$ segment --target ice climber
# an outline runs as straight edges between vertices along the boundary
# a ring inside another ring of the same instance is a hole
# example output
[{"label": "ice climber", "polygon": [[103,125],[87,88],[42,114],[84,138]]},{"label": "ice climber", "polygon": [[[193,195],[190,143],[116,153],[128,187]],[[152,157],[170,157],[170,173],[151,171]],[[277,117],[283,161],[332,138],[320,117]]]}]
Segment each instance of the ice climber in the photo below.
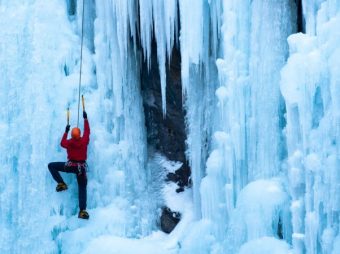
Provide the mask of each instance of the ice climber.
[{"label": "ice climber", "polygon": [[83,110],[84,126],[84,132],[82,138],[80,129],[76,127],[72,129],[71,134],[71,139],[67,139],[68,133],[70,129],[70,124],[67,125],[63,136],[61,142],[61,146],[67,150],[68,162],[53,162],[48,164],[49,171],[56,182],[58,183],[56,189],[57,192],[64,191],[68,188],[66,184],[63,180],[59,172],[59,171],[63,172],[76,174],[77,178],[78,186],[79,210],[78,218],[84,219],[88,219],[89,216],[86,210],[87,192],[87,177],[86,172],[87,166],[86,162],[87,156],[87,147],[89,143],[90,129],[89,123],[87,117],[87,113]]}]

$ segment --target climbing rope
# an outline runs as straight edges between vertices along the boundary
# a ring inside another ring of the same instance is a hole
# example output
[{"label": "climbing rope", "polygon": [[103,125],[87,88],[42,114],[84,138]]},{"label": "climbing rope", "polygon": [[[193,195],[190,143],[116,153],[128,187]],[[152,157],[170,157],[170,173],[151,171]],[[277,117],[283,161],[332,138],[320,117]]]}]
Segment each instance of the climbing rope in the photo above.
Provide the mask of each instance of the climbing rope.
[{"label": "climbing rope", "polygon": [[78,112],[77,123],[77,127],[79,127],[79,122],[80,104],[80,98],[81,90],[82,74],[82,70],[83,54],[83,50],[84,32],[84,22],[85,4],[85,0],[83,0],[82,18],[82,22],[81,39],[81,44],[80,61],[80,66],[79,79],[79,83],[78,92],[79,90],[78,97]]}]

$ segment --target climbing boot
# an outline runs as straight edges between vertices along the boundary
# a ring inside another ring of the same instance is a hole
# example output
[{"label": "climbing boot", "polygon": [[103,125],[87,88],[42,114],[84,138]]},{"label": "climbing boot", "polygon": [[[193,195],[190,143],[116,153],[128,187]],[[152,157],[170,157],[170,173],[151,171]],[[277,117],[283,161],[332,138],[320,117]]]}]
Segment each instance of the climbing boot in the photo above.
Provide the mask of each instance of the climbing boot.
[{"label": "climbing boot", "polygon": [[64,183],[58,183],[57,188],[56,186],[56,191],[59,192],[64,191],[68,189],[67,185]]},{"label": "climbing boot", "polygon": [[86,210],[81,210],[78,215],[78,218],[85,219],[89,219],[89,215]]}]

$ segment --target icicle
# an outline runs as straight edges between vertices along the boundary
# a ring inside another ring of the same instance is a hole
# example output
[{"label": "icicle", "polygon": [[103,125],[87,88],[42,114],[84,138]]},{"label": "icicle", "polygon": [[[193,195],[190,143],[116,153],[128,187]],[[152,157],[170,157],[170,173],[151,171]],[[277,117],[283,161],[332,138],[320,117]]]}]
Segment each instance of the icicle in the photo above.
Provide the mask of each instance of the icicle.
[{"label": "icicle", "polygon": [[180,37],[182,63],[182,76],[183,92],[184,94],[188,88],[189,90],[189,72],[191,64],[199,65],[202,58],[203,53],[204,27],[203,22],[204,16],[204,12],[203,8],[204,4],[204,0],[190,1],[192,0],[180,0],[179,2],[181,26]]},{"label": "icicle", "polygon": [[151,0],[139,0],[139,8],[140,24],[140,28],[141,44],[143,49],[144,57],[147,62],[149,68],[150,70],[151,58],[151,43],[153,31],[153,1]]},{"label": "icicle", "polygon": [[339,198],[340,194],[336,187],[340,180],[340,176],[337,170],[339,166],[339,136],[339,113],[340,106],[338,98],[340,94],[339,89],[339,53],[337,41],[340,37],[340,33],[334,28],[339,26],[340,22],[339,16],[335,10],[339,8],[339,4],[334,5],[335,1],[303,1],[306,24],[306,34],[296,34],[289,37],[290,57],[281,72],[281,91],[285,99],[287,111],[287,127],[286,127],[289,162],[290,184],[293,200],[293,209],[292,219],[294,232],[293,237],[293,245],[295,249],[300,250],[304,248],[309,253],[331,253],[332,240],[336,239],[333,230],[338,228],[338,223],[332,220],[334,212],[338,213],[340,209],[338,202],[332,201]]},{"label": "icicle", "polygon": [[215,59],[217,56],[218,47],[220,43],[220,38],[221,24],[223,11],[222,0],[208,0],[210,8],[210,18],[212,35],[211,36],[212,54]]},{"label": "icicle", "polygon": [[177,34],[177,26],[178,0],[164,0],[164,11],[165,11],[164,15],[164,19],[165,25],[164,23],[165,28],[167,51],[167,59],[170,65],[170,60],[172,52],[173,46],[174,48],[175,37]]},{"label": "icicle", "polygon": [[138,13],[138,3],[134,0],[128,0],[128,5],[129,21],[129,25],[130,33],[133,38],[134,42],[133,44],[134,46],[135,53],[136,55],[137,47],[137,37]]},{"label": "icicle", "polygon": [[153,0],[153,8],[154,28],[157,46],[157,53],[160,76],[161,86],[162,105],[163,117],[167,116],[166,115],[166,55],[167,57],[166,50],[166,41],[165,26],[164,19],[166,19],[165,14],[164,5],[163,1],[155,0]]},{"label": "icicle", "polygon": [[167,0],[161,1],[155,0],[151,1],[147,0],[139,0],[140,10],[141,43],[142,43],[143,52],[149,68],[151,63],[151,40],[154,32],[154,34],[157,46],[157,56],[159,68],[161,85],[162,106],[163,116],[166,117],[166,60],[170,63],[170,59],[174,43],[176,33],[177,21],[177,0]]}]

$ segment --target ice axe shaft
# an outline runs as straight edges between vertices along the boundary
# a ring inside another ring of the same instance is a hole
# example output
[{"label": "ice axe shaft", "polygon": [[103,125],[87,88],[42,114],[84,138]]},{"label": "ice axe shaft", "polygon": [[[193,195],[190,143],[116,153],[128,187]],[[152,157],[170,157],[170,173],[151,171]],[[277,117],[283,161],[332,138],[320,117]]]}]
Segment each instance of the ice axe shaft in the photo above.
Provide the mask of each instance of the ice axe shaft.
[{"label": "ice axe shaft", "polygon": [[67,109],[67,125],[69,125],[70,115],[70,111],[68,107]]},{"label": "ice axe shaft", "polygon": [[82,96],[82,103],[83,113],[85,110],[85,100],[83,94]]}]

